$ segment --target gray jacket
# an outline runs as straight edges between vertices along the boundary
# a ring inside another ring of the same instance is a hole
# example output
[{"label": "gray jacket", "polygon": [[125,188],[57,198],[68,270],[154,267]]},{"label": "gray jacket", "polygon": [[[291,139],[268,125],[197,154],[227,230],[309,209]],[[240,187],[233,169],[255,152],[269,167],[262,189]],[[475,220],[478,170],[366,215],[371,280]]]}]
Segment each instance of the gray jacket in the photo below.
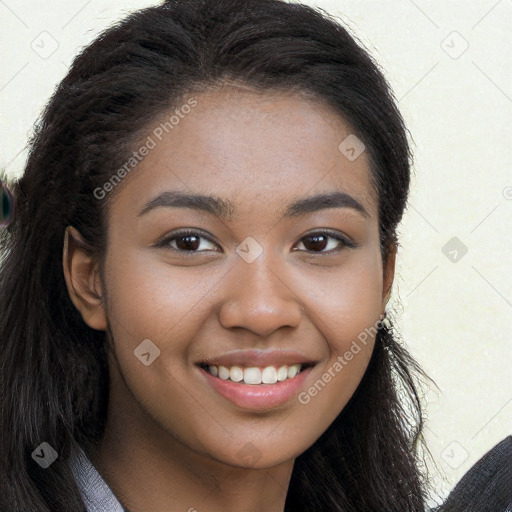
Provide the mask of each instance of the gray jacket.
[{"label": "gray jacket", "polygon": [[72,470],[76,480],[88,512],[128,512],[121,504],[112,491],[83,451],[81,450],[78,455],[72,461]]}]

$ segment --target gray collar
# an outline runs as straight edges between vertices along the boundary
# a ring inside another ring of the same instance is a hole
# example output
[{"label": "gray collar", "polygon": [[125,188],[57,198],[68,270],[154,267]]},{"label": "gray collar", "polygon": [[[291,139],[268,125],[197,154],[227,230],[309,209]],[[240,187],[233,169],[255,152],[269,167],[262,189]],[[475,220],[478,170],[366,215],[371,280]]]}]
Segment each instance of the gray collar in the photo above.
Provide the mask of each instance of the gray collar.
[{"label": "gray collar", "polygon": [[87,512],[126,512],[125,510],[112,491],[81,448],[76,456],[72,459],[71,467],[84,502],[86,506]]}]

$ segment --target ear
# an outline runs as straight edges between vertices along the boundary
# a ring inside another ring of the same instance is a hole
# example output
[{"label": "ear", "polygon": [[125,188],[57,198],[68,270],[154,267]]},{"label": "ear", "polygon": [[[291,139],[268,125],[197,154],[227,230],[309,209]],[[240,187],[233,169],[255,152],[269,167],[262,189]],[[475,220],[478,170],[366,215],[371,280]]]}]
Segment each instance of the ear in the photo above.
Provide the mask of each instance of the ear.
[{"label": "ear", "polygon": [[85,323],[90,327],[97,330],[106,330],[107,323],[106,314],[102,300],[103,292],[98,263],[90,246],[75,228],[68,226],[65,231],[63,250],[63,270],[69,295],[73,303],[80,313]]},{"label": "ear", "polygon": [[386,305],[390,298],[391,294],[395,271],[397,247],[396,243],[392,243],[389,248],[388,254],[383,270],[383,309],[385,309]]}]

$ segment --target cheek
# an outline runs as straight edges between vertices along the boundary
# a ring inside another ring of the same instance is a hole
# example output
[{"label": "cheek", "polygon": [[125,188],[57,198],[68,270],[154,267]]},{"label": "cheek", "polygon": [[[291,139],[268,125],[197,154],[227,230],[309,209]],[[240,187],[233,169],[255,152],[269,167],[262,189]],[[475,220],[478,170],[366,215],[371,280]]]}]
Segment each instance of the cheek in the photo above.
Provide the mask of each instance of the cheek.
[{"label": "cheek", "polygon": [[158,340],[161,349],[170,350],[180,353],[184,348],[178,341],[192,338],[200,323],[197,315],[201,310],[201,300],[206,297],[215,279],[196,278],[190,268],[169,266],[154,258],[149,258],[142,252],[134,251],[121,258],[113,254],[111,261],[116,263],[110,265],[110,272],[106,277],[108,293],[108,318],[114,332],[118,332],[120,336],[116,338],[118,350],[132,350],[146,338]]},{"label": "cheek", "polygon": [[301,275],[297,274],[297,287],[309,290],[307,298],[307,308],[314,313],[318,329],[322,332],[331,350],[343,353],[352,339],[356,339],[360,332],[376,323],[383,309],[383,287],[382,264],[379,251],[375,250],[356,253],[334,272],[317,271],[314,278],[309,274]]},{"label": "cheek", "polygon": [[[115,353],[123,379],[137,403],[135,407],[136,415],[148,414],[160,425],[175,437],[197,447],[203,447],[205,432],[202,431],[206,406],[201,403],[202,398],[196,389],[190,389],[187,383],[194,379],[190,353],[191,341],[197,338],[208,313],[205,309],[208,303],[207,297],[212,294],[215,283],[222,279],[223,274],[205,268],[204,275],[194,274],[190,267],[173,267],[164,264],[156,258],[149,258],[141,251],[124,251],[122,258],[112,253],[109,270],[105,278],[108,291],[108,318],[115,343]],[[147,366],[139,356],[148,352],[150,361]],[[148,344],[148,338],[154,346]]]},{"label": "cheek", "polygon": [[331,346],[339,351],[344,351],[347,341],[356,338],[360,332],[377,321],[382,309],[382,279],[381,268],[377,265],[357,265],[341,273],[336,280],[330,282],[324,301],[326,319],[325,323],[330,328],[325,332],[325,336]]},{"label": "cheek", "polygon": [[316,318],[316,326],[321,333],[327,346],[326,357],[321,367],[308,383],[307,389],[299,395],[298,400],[307,411],[306,416],[314,417],[318,436],[322,433],[341,411],[351,398],[365,373],[373,350],[382,308],[382,267],[379,257],[368,254],[329,278],[321,281],[309,298],[309,304]]}]

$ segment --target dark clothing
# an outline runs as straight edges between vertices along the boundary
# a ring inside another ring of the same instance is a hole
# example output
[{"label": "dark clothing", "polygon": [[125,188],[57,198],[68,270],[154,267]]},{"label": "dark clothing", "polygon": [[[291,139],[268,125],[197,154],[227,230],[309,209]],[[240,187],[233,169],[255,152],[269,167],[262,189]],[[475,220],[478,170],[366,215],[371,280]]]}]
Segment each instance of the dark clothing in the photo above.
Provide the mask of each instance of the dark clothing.
[{"label": "dark clothing", "polygon": [[444,503],[436,512],[512,512],[512,434],[499,443],[482,457],[462,478],[452,491]]}]

